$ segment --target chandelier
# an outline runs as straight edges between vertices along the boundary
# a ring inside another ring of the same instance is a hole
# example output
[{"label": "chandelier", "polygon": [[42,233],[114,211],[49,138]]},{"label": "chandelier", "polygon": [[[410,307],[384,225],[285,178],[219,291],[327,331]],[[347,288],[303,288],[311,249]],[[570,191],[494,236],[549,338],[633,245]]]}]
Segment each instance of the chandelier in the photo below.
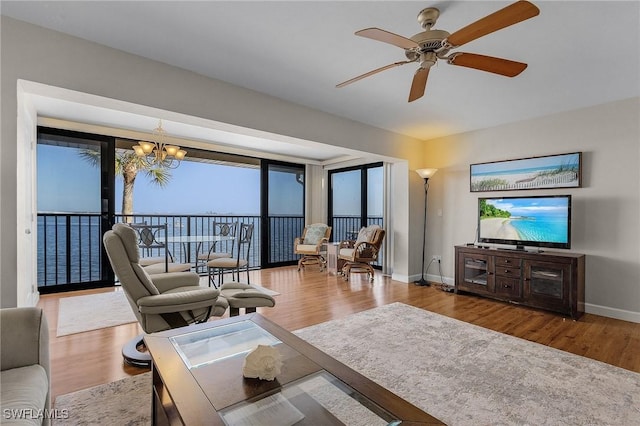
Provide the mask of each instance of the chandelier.
[{"label": "chandelier", "polygon": [[162,127],[162,121],[159,119],[159,126],[153,130],[153,136],[154,142],[140,141],[132,147],[136,155],[140,158],[144,165],[151,168],[156,167],[168,168],[172,169],[177,168],[186,155],[186,151],[175,145],[170,145],[165,142],[166,132]]}]

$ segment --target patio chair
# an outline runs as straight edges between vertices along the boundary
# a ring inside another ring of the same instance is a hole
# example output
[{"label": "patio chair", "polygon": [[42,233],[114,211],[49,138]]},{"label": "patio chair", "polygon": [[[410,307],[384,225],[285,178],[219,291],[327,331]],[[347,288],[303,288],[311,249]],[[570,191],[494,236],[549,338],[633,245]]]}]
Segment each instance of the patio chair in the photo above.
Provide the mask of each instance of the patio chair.
[{"label": "patio chair", "polygon": [[[167,224],[148,225],[145,223],[134,223],[128,225],[136,231],[138,239],[138,245],[143,255],[139,260],[139,264],[146,269],[147,273],[152,274],[172,272],[182,272],[191,270],[191,265],[187,263],[180,263],[174,262],[174,259],[166,243],[167,231]],[[161,255],[154,256],[156,253]]]},{"label": "patio chair", "polygon": [[332,227],[321,223],[306,225],[300,237],[295,238],[294,243],[294,253],[298,255],[302,255],[298,262],[298,270],[308,265],[319,265],[320,271],[323,271],[326,266],[326,260],[321,251],[323,247],[328,241],[331,233]]},{"label": "patio chair", "polygon": [[[119,279],[127,299],[144,332],[151,333],[189,325],[189,324],[205,322],[212,316],[222,316],[228,308],[227,300],[219,296],[219,290],[200,286],[198,274],[191,272],[176,272],[151,275],[139,263],[140,258],[138,244],[138,236],[133,228],[124,224],[115,224],[112,229],[106,232],[103,237],[104,246],[114,272]],[[143,334],[125,344],[122,353],[126,363],[147,368],[151,362],[149,354],[138,349],[143,343]]]},{"label": "patio chair", "polygon": [[[251,244],[254,225],[250,224],[240,223],[237,235],[236,244],[236,250],[235,257],[221,258],[214,259],[207,262],[209,285],[216,287],[222,285],[224,278],[224,274],[227,270],[232,272],[232,280],[236,281],[240,281],[240,269],[245,268],[247,275],[247,284],[250,284],[249,267],[249,256]],[[218,278],[217,283],[215,279],[216,274]],[[237,279],[235,278],[237,273]]]},{"label": "patio chair", "polygon": [[367,273],[370,281],[373,282],[374,278],[374,270],[371,264],[377,260],[383,240],[385,236],[385,230],[376,224],[361,228],[355,241],[351,240],[342,241],[338,248],[338,259],[342,259],[345,262],[341,272],[345,280],[349,280],[350,273]]},{"label": "patio chair", "polygon": [[[207,250],[197,255],[198,265],[206,267],[207,262],[214,259],[223,258],[229,258],[233,257],[233,251],[235,243],[235,238],[227,241],[213,241]],[[238,224],[238,222],[213,222],[213,236],[230,237],[235,237]]]}]

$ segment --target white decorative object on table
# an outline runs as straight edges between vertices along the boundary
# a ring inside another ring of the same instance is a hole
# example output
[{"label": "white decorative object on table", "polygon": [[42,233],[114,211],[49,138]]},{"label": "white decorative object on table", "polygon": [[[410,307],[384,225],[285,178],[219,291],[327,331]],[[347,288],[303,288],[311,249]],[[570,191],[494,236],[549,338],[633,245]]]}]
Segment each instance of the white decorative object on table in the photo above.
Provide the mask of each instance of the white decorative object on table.
[{"label": "white decorative object on table", "polygon": [[277,375],[280,374],[282,365],[282,356],[276,348],[265,345],[259,345],[246,356],[243,365],[243,376],[247,378],[257,378],[270,381],[274,380]]}]

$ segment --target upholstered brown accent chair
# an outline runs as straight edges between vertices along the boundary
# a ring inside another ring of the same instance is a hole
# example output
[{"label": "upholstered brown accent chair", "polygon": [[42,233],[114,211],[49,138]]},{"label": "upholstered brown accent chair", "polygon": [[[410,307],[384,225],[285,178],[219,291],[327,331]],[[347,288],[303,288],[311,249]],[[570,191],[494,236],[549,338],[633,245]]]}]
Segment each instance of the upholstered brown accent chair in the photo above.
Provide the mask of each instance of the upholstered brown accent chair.
[{"label": "upholstered brown accent chair", "polygon": [[326,266],[326,260],[321,251],[323,247],[329,240],[332,228],[326,224],[318,223],[306,225],[300,237],[295,238],[294,243],[294,253],[302,256],[298,262],[298,270],[308,265],[319,265],[320,271],[323,271]]},{"label": "upholstered brown accent chair", "polygon": [[377,260],[386,231],[377,225],[371,225],[361,229],[356,240],[352,240],[342,241],[338,248],[338,258],[345,262],[341,272],[345,280],[349,280],[350,273],[367,273],[370,281],[373,282],[374,278],[374,270],[371,264]]},{"label": "upholstered brown accent chair", "polygon": [[182,272],[191,270],[191,264],[175,262],[166,242],[167,232],[167,225],[163,224],[151,225],[134,223],[128,225],[136,231],[138,241],[138,245],[141,255],[138,263],[150,274],[156,274],[164,272]]},{"label": "upholstered brown accent chair", "polygon": [[[106,232],[103,237],[104,246],[114,272],[118,278],[134,313],[145,333],[151,333],[189,325],[195,323],[205,322],[212,316],[222,316],[228,308],[228,303],[223,297],[219,297],[219,290],[212,288],[199,286],[199,276],[193,272],[173,272],[151,275],[139,263],[140,258],[136,230],[125,224],[115,224],[112,229]],[[149,366],[150,358],[147,352],[141,352],[138,348],[144,343],[142,334],[123,346],[123,356],[128,363],[139,366]]]}]

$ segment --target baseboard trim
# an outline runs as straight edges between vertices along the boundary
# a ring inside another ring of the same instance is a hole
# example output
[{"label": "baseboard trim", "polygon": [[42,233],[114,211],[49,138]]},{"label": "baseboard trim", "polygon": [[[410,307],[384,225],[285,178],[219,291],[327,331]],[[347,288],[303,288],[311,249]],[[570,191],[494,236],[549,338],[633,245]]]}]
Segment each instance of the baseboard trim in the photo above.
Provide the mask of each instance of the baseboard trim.
[{"label": "baseboard trim", "polygon": [[[432,283],[439,283],[443,282],[448,285],[453,286],[455,282],[453,278],[447,277],[442,277],[439,275],[430,274],[426,274],[425,279]],[[391,279],[407,283],[411,283],[417,281],[421,279],[421,275],[415,274],[410,276],[402,275],[397,276],[394,274]]]},{"label": "baseboard trim", "polygon": [[412,281],[409,276],[402,274],[404,275],[393,273],[392,272],[391,278],[392,280],[401,282],[406,283],[408,283]]},{"label": "baseboard trim", "polygon": [[[637,312],[604,306],[587,303],[585,303],[585,312],[587,313],[636,323],[640,323],[640,312]],[[411,283],[420,279],[421,275],[417,274],[409,276],[405,275],[393,274],[391,279],[406,283]],[[440,283],[441,279],[440,275],[428,274],[425,277],[427,281],[434,283]],[[454,286],[455,282],[453,278],[447,277],[442,277],[443,282],[448,285]]]},{"label": "baseboard trim", "polygon": [[585,312],[591,314],[622,320],[636,323],[640,323],[640,312],[637,312],[603,306],[587,303],[585,303]]}]

